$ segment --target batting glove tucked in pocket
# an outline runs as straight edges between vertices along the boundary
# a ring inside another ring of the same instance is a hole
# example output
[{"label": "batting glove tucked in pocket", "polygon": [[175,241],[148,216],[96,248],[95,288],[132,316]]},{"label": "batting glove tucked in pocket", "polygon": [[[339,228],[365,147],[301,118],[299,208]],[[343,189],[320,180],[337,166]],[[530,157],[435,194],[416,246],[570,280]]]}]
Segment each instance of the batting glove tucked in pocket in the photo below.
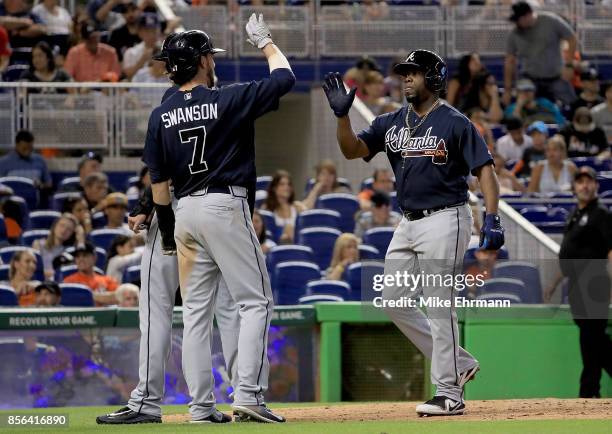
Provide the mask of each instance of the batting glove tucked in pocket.
[{"label": "batting glove tucked in pocket", "polygon": [[273,42],[271,36],[269,28],[263,19],[263,15],[259,13],[259,19],[254,12],[249,19],[245,27],[247,35],[247,42],[256,47],[262,49],[268,44]]}]

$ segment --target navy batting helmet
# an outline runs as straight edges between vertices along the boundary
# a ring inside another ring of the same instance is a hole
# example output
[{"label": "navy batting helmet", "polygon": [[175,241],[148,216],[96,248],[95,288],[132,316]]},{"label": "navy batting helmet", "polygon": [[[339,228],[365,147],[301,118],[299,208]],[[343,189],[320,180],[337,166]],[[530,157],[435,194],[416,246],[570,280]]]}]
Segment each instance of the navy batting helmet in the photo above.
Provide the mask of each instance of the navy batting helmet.
[{"label": "navy batting helmet", "polygon": [[394,65],[393,70],[396,74],[404,76],[411,70],[417,70],[423,72],[425,79],[425,85],[431,92],[442,92],[446,87],[448,72],[447,66],[442,58],[436,53],[432,51],[422,49],[418,49],[411,52],[405,61]]},{"label": "navy batting helmet", "polygon": [[164,42],[159,60],[166,60],[168,69],[171,75],[171,79],[179,84],[185,83],[194,77],[197,74],[200,57],[209,53],[213,54],[223,52],[226,50],[213,47],[211,38],[204,32],[200,30],[191,30],[188,31],[168,36]]}]

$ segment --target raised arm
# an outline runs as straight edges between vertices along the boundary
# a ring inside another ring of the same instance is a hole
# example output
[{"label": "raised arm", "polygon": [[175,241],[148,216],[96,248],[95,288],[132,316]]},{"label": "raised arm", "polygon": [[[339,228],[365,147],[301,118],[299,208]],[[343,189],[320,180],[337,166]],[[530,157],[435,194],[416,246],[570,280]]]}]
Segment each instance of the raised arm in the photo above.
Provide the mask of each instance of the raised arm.
[{"label": "raised arm", "polygon": [[263,19],[263,15],[259,14],[258,18],[254,12],[250,18],[245,27],[247,35],[247,42],[256,47],[262,50],[268,62],[270,73],[276,69],[284,68],[291,70],[290,64],[282,52],[274,43],[269,28]]}]

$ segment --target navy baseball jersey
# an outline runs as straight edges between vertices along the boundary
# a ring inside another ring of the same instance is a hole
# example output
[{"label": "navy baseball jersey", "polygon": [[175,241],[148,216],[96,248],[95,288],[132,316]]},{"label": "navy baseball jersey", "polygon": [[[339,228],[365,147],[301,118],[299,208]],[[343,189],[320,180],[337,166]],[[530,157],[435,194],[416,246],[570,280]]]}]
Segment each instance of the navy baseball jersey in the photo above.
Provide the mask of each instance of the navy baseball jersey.
[{"label": "navy baseball jersey", "polygon": [[172,179],[176,197],[180,198],[209,186],[241,186],[249,188],[255,178],[254,121],[266,113],[277,109],[280,97],[289,92],[296,80],[290,69],[275,69],[267,79],[209,89],[203,86],[198,86],[188,91],[167,90],[161,105],[152,111],[150,117],[143,156],[143,160],[149,168],[152,182],[157,183]]},{"label": "navy baseball jersey", "polygon": [[[404,210],[420,210],[457,204],[468,200],[467,176],[476,169],[486,164],[494,164],[485,142],[473,124],[455,108],[442,103],[437,109],[433,110],[410,138],[406,124],[407,106],[393,112],[376,117],[370,127],[360,132],[357,136],[365,142],[371,154],[364,158],[368,162],[379,152],[385,151],[394,171],[399,205]],[[420,120],[412,110],[409,122],[411,128],[418,124]]]}]

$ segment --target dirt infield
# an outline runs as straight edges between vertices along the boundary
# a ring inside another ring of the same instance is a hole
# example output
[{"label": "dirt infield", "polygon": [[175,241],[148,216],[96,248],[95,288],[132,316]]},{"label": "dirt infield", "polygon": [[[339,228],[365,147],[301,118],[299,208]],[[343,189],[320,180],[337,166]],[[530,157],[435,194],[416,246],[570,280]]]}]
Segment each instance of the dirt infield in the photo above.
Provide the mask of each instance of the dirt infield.
[{"label": "dirt infield", "polygon": [[[612,419],[612,399],[517,399],[511,400],[466,401],[467,410],[463,416],[454,416],[453,419],[470,420],[475,421],[553,419]],[[345,404],[282,408],[278,412],[286,417],[288,421],[299,422],[367,421],[402,420],[420,419],[415,411],[416,402],[378,402],[372,403]],[[184,422],[190,419],[188,414],[164,415],[164,422]],[[432,419],[439,420],[444,418],[437,417]]]}]

